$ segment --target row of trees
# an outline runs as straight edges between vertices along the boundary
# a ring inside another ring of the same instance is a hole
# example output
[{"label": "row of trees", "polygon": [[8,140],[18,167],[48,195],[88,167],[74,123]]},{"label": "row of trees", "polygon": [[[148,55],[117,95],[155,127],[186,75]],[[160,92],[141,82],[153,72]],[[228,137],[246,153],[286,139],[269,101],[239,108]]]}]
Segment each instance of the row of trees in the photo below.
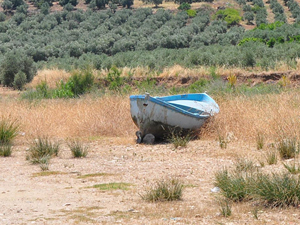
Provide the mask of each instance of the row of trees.
[{"label": "row of trees", "polygon": [[[90,10],[63,11],[51,14],[40,14],[29,16],[20,10],[9,19],[5,20],[5,14],[0,12],[0,65],[10,66],[11,62],[6,60],[14,58],[20,58],[20,63],[16,64],[18,68],[27,68],[30,63],[30,71],[34,71],[33,66],[42,67],[46,65],[67,69],[74,67],[91,66],[97,69],[104,68],[109,68],[113,65],[121,66],[145,66],[158,69],[175,64],[186,66],[208,65],[215,66],[251,66],[258,65],[266,68],[271,67],[278,61],[285,61],[292,65],[300,53],[300,27],[298,23],[293,24],[279,23],[266,25],[262,24],[256,29],[247,32],[243,27],[235,25],[241,18],[236,10],[230,9],[219,10],[216,14],[210,7],[204,7],[194,12],[192,16],[185,11],[180,11],[175,14],[168,10],[159,9],[154,13],[151,8],[143,8],[135,10],[123,9],[113,13],[110,9],[97,12]],[[7,80],[4,75],[0,75],[0,80],[2,84],[16,85],[21,81],[33,79],[25,69],[19,74],[12,79]],[[3,67],[2,73],[9,70]],[[9,56],[13,52],[18,52],[13,56]],[[24,62],[24,58],[30,60]]]},{"label": "row of trees", "polygon": [[[94,10],[97,9],[104,9],[108,6],[114,13],[119,5],[125,8],[129,8],[134,4],[133,0],[85,0],[85,4],[87,4],[89,8]],[[12,10],[17,10],[18,7],[23,7],[26,11],[28,7],[24,0],[4,0],[1,5],[5,12],[12,12]],[[28,0],[32,3],[45,14],[49,13],[51,7],[56,0]],[[58,0],[59,4],[64,7],[65,10],[71,11],[79,4],[78,0]],[[180,5],[184,3],[190,4],[194,2],[213,2],[213,0],[171,0]],[[153,4],[157,7],[162,4],[163,0],[142,0],[144,3]]]}]

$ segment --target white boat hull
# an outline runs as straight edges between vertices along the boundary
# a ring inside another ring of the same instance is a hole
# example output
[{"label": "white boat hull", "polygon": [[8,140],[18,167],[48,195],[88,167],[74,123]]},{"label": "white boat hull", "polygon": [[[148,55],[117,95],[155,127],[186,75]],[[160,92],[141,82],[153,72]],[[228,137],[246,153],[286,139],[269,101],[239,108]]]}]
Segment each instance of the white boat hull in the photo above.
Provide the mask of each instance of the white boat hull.
[{"label": "white boat hull", "polygon": [[[166,138],[172,132],[176,132],[178,131],[183,132],[190,131],[194,131],[198,130],[213,113],[211,113],[213,107],[209,107],[209,104],[205,103],[199,107],[203,107],[196,112],[198,113],[192,113],[177,108],[171,103],[176,103],[181,104],[181,101],[174,101],[164,102],[152,97],[147,96],[136,98],[131,98],[130,104],[131,108],[131,115],[134,122],[139,129],[142,137],[148,134],[152,134],[158,138]],[[217,109],[218,112],[218,106]]]}]

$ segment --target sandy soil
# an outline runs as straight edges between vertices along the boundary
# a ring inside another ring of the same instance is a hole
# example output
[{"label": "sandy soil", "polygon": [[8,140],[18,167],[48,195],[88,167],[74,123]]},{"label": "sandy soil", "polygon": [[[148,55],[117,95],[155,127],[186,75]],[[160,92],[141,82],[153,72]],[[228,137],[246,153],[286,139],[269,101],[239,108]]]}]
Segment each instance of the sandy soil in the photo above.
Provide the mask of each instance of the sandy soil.
[{"label": "sandy soil", "polygon": [[[210,191],[214,186],[214,173],[226,166],[232,165],[237,157],[242,155],[254,159],[261,156],[261,151],[257,150],[249,144],[236,142],[230,143],[227,149],[220,149],[217,141],[209,140],[196,140],[189,143],[187,147],[175,150],[172,144],[159,144],[151,146],[135,144],[133,139],[131,144],[123,145],[115,145],[112,140],[99,140],[89,143],[89,153],[87,158],[76,159],[72,158],[70,151],[67,147],[62,145],[59,156],[51,159],[48,173],[42,174],[39,166],[30,164],[26,159],[27,145],[14,146],[12,157],[0,158],[0,224],[298,224],[300,217],[300,212],[296,209],[273,209],[259,208],[258,219],[254,218],[252,211],[254,207],[252,203],[242,203],[234,204],[232,208],[232,216],[225,218],[220,215],[220,208],[216,200],[216,195]],[[175,177],[181,179],[185,185],[182,200],[174,202],[150,203],[141,199],[140,195],[155,181],[167,177]],[[91,186],[111,182],[122,182],[132,184],[127,190],[101,190]]]}]

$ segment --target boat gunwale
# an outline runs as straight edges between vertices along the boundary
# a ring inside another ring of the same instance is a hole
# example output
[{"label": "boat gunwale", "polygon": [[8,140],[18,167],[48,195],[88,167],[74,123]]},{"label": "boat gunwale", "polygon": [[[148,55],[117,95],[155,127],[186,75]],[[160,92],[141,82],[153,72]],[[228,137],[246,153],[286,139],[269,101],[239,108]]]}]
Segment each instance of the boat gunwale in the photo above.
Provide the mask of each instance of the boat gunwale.
[{"label": "boat gunwale", "polygon": [[[166,102],[159,99],[157,98],[165,98],[163,97],[151,97],[150,95],[148,101],[150,101],[154,103],[158,104],[167,108],[173,111],[181,113],[185,115],[199,119],[206,119],[213,115],[209,114],[204,115],[197,113],[192,113],[182,109],[182,108],[177,107],[171,104]],[[130,96],[130,101],[140,99],[145,100],[146,95],[134,95]],[[206,113],[208,112],[202,111],[202,113]],[[214,104],[214,100],[212,98],[213,102]],[[207,96],[211,99],[208,95]],[[179,94],[178,96],[180,96]]]}]

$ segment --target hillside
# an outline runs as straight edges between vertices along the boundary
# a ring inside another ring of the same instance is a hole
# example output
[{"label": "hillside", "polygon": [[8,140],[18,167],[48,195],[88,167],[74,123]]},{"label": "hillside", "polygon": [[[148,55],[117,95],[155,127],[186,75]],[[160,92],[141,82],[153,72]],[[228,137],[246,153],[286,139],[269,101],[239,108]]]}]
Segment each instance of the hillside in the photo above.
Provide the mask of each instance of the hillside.
[{"label": "hillside", "polygon": [[[127,67],[131,68],[144,67],[159,73],[165,68],[179,65],[184,68],[195,68],[203,66],[209,68],[220,67],[229,68],[238,68],[251,71],[255,68],[259,70],[274,70],[283,65],[288,69],[295,69],[300,52],[300,27],[297,21],[300,17],[300,10],[299,5],[295,0],[281,1],[274,0],[267,2],[260,0],[247,1],[243,0],[225,2],[221,1],[192,3],[190,10],[178,10],[178,4],[167,2],[162,4],[157,8],[150,4],[145,4],[140,1],[135,1],[133,6],[129,10],[119,6],[115,11],[107,7],[101,10],[94,8],[90,11],[90,4],[81,1],[74,7],[64,9],[55,1],[50,8],[39,6],[36,1],[29,2],[29,8],[20,6],[15,10],[5,8],[5,13],[0,12],[0,62],[2,66],[16,64],[14,68],[7,66],[16,75],[24,60],[29,65],[39,69],[48,68],[56,68],[68,70],[87,68],[108,70],[113,66],[120,68]],[[5,85],[12,86],[14,76],[0,82]],[[29,69],[23,70],[29,79]]]}]

